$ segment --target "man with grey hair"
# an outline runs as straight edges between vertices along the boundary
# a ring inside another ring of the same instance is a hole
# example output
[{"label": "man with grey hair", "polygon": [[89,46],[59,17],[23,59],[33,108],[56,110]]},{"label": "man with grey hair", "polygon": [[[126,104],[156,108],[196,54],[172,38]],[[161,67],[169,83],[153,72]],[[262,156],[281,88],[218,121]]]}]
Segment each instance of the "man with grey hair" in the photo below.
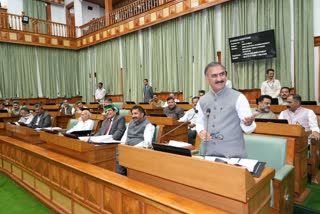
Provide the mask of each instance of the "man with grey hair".
[{"label": "man with grey hair", "polygon": [[246,157],[243,132],[250,133],[254,131],[256,127],[254,120],[256,115],[252,113],[248,101],[244,95],[239,92],[227,87],[226,86],[227,77],[225,67],[219,63],[211,62],[206,67],[204,72],[206,81],[211,87],[211,90],[202,97],[197,104],[198,116],[199,116],[196,125],[196,129],[200,137],[204,142],[203,155],[208,155],[224,157]]},{"label": "man with grey hair", "polygon": [[79,121],[75,126],[67,131],[67,133],[70,133],[76,131],[92,130],[94,126],[94,121],[90,119],[91,113],[87,110],[85,110],[81,112],[81,117],[80,115]]}]

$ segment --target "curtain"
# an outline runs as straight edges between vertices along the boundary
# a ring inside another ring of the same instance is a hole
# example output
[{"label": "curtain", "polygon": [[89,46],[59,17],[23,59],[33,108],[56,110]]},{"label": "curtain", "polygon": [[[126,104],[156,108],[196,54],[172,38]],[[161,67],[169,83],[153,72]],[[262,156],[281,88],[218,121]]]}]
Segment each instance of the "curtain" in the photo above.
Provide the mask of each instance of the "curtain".
[{"label": "curtain", "polygon": [[316,100],[314,88],[315,88],[314,77],[314,41],[313,18],[313,1],[294,0],[294,42],[294,50],[295,58],[294,56],[295,65],[296,87],[296,92],[300,94],[303,100]]},{"label": "curtain", "polygon": [[23,0],[23,9],[25,13],[25,15],[29,16],[33,18],[41,19],[45,20],[47,19],[46,8],[46,4],[44,1],[34,0]]},{"label": "curtain", "polygon": [[38,87],[36,83],[37,78],[36,73],[35,52],[35,48],[32,46],[18,45],[12,44],[0,43],[0,59],[0,76],[1,80],[0,87],[1,94],[3,98],[30,97],[37,97],[38,93],[36,92]]},{"label": "curtain", "polygon": [[[290,22],[290,0],[284,0],[280,1],[274,0],[236,0],[231,2],[226,3],[221,5],[222,11],[222,65],[223,63],[228,71],[229,80],[230,78],[233,83],[233,87],[241,89],[252,88],[260,88],[261,83],[265,80],[265,72],[267,68],[275,68],[275,77],[280,80],[282,86],[290,86],[291,80],[290,73],[291,69],[290,62],[290,37],[291,39]],[[274,28],[276,44],[277,57],[272,59],[266,59],[237,63],[231,63],[231,58],[230,54],[228,38],[261,31],[269,30]]]}]

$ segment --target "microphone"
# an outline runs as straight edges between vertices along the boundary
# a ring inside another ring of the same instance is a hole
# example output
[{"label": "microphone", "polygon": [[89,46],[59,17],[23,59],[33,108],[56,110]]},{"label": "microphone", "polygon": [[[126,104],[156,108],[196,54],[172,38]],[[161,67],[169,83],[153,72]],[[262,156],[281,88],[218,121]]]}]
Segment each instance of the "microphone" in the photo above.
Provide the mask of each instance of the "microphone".
[{"label": "microphone", "polygon": [[93,133],[92,130],[89,135],[89,137],[87,141],[87,143],[91,144],[90,143],[90,140]]},{"label": "microphone", "polygon": [[179,125],[166,133],[161,136],[160,139],[161,139],[169,134],[173,132],[187,123],[191,121],[198,112],[198,110],[195,110],[195,112],[192,116],[191,118],[184,122]]},{"label": "microphone", "polygon": [[[207,120],[206,123],[206,132],[209,132],[208,131],[209,118],[211,111],[211,109],[209,108],[207,108],[206,113]],[[207,133],[205,138],[204,150],[203,154],[203,158],[204,160],[206,155],[207,145],[208,141],[207,136],[208,133]]]}]

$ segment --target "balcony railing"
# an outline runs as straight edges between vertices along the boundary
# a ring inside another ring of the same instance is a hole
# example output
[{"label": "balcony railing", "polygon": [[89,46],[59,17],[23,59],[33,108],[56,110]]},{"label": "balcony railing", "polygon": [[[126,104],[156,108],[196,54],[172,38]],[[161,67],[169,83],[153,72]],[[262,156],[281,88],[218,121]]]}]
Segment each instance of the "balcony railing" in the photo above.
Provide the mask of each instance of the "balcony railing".
[{"label": "balcony railing", "polygon": [[81,33],[81,37],[82,36],[89,34],[93,32],[101,29],[105,27],[106,25],[105,20],[105,16],[98,18],[91,21],[79,27]]},{"label": "balcony railing", "polygon": [[74,26],[43,20],[30,17],[29,18],[28,23],[23,23],[23,16],[19,15],[12,14],[6,13],[0,13],[0,28],[17,30],[22,31],[44,34],[49,35],[63,37],[71,38],[75,38],[76,27]]},{"label": "balcony railing", "polygon": [[139,0],[122,7],[118,9],[113,10],[109,15],[110,25],[114,24],[121,21],[125,20],[140,14],[150,10],[159,6],[167,3],[172,1],[174,0]]},{"label": "balcony railing", "polygon": [[70,38],[75,38],[83,36],[99,30],[108,26],[130,18],[138,15],[169,2],[176,1],[174,0],[139,0],[134,2],[120,8],[113,10],[108,16],[108,23],[106,23],[106,17],[104,16],[93,20],[86,24],[79,27],[38,19],[30,17],[28,24],[22,22],[24,16],[6,13],[0,13],[0,28],[17,30],[35,33],[45,34],[55,36]]}]

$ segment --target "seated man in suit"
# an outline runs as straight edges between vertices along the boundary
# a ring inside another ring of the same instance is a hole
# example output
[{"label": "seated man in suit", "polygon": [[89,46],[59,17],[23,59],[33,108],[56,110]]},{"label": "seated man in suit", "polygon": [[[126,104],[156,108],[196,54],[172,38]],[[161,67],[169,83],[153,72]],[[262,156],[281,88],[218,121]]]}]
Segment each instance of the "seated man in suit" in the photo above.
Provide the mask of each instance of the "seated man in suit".
[{"label": "seated man in suit", "polygon": [[173,97],[168,97],[167,100],[168,106],[164,108],[164,115],[165,113],[167,117],[171,117],[177,119],[175,120],[179,120],[182,117],[184,116],[184,111],[181,107],[177,106],[175,101]]},{"label": "seated man in suit", "polygon": [[106,118],[103,122],[100,129],[99,130],[96,134],[95,136],[108,135],[112,135],[112,138],[115,140],[120,140],[122,137],[126,129],[125,120],[125,118],[117,114],[118,108],[112,104],[104,107],[105,109],[105,118]]},{"label": "seated man in suit", "polygon": [[18,119],[18,123],[23,123],[27,125],[30,124],[34,117],[33,114],[31,114],[28,108],[24,107],[22,107],[20,111],[20,116],[21,116],[19,120]]},{"label": "seated man in suit", "polygon": [[270,108],[272,97],[268,95],[261,95],[257,100],[257,108],[252,110],[252,113],[256,114],[256,117],[254,118],[274,119],[277,119],[277,117],[270,109]]},{"label": "seated man in suit", "polygon": [[[133,106],[131,110],[132,118],[127,128],[125,133],[120,141],[128,145],[137,147],[142,148],[150,148],[152,144],[153,135],[154,135],[155,128],[145,116],[145,110],[140,106],[135,105],[137,106]],[[116,169],[117,173],[124,175],[126,175],[126,168],[118,164],[118,156],[116,162],[117,162]]]},{"label": "seated man in suit", "polygon": [[75,110],[71,105],[70,106],[68,101],[66,98],[63,102],[62,106],[60,110],[60,112],[61,112],[67,115],[71,115],[75,114]]},{"label": "seated man in suit", "polygon": [[305,131],[312,131],[310,137],[313,137],[318,140],[320,139],[319,130],[320,132],[319,128],[316,114],[310,109],[305,108],[301,106],[301,96],[297,94],[293,94],[295,95],[289,95],[287,99],[288,106],[287,110],[281,112],[279,116],[279,119],[287,119],[289,124],[298,124],[304,127]]},{"label": "seated man in suit", "polygon": [[79,121],[75,126],[67,131],[67,133],[70,133],[74,131],[81,131],[88,130],[92,130],[94,126],[94,121],[90,119],[91,114],[90,113],[88,110],[85,110],[81,112],[81,117],[80,115]]},{"label": "seated man in suit", "polygon": [[35,112],[36,114],[28,126],[28,127],[33,128],[41,128],[50,127],[51,125],[51,115],[46,111],[44,111],[43,106],[39,104],[35,104],[34,106],[35,108]]},{"label": "seated man in suit", "polygon": [[19,116],[21,108],[23,107],[21,105],[20,107],[20,102],[18,101],[14,101],[13,103],[12,114]]}]

